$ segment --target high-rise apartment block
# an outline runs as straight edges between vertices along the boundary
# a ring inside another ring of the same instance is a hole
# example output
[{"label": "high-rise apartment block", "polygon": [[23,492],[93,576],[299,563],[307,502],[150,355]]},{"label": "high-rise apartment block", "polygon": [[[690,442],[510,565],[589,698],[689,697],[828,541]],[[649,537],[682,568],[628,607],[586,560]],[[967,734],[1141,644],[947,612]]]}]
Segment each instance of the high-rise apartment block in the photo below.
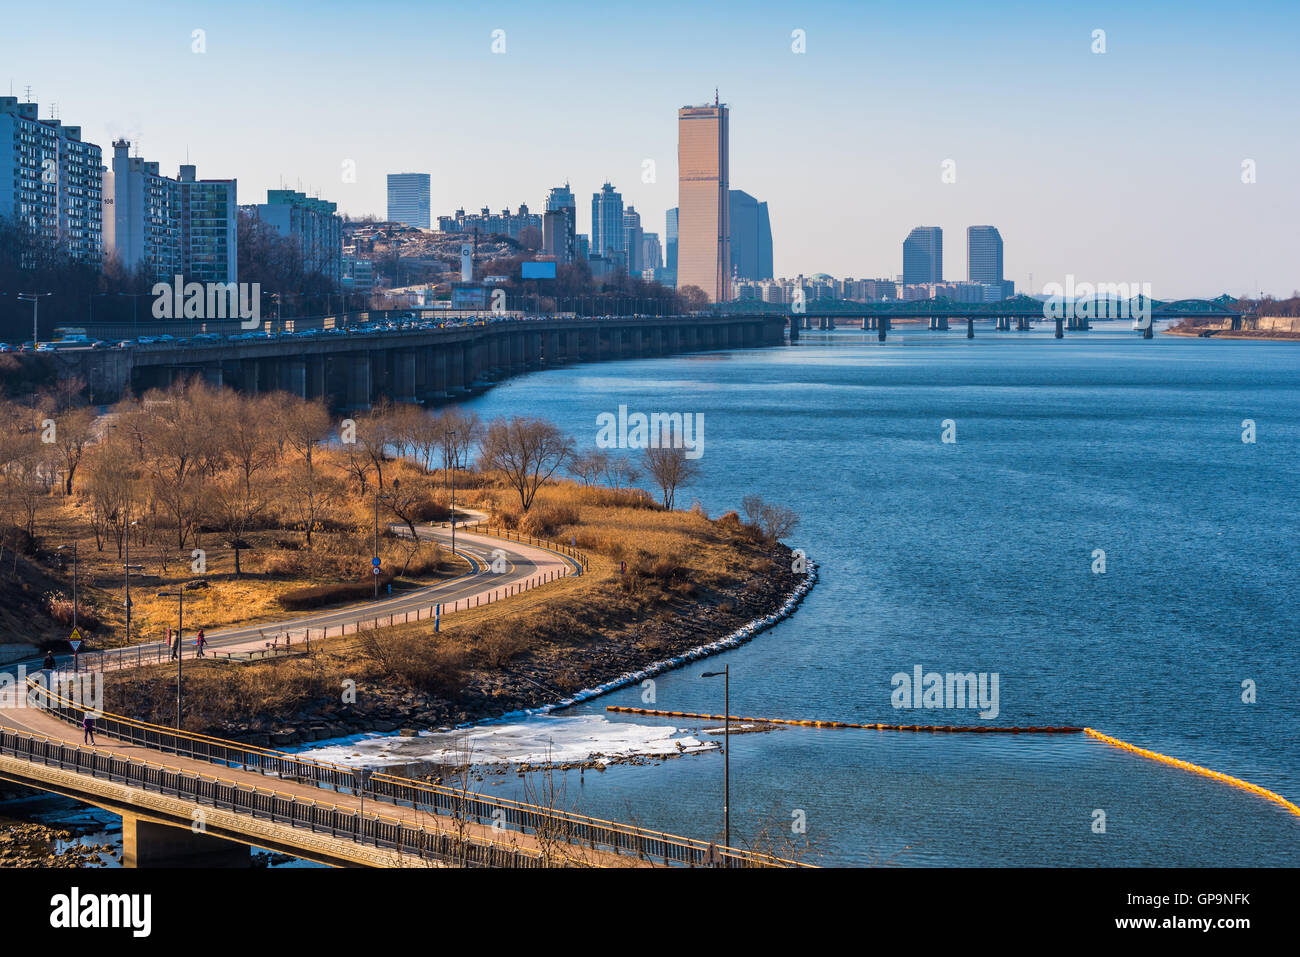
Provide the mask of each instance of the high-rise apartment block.
[{"label": "high-rise apartment block", "polygon": [[124,270],[142,272],[150,282],[167,281],[180,274],[187,282],[237,282],[237,181],[233,179],[198,180],[195,165],[182,165],[176,179],[162,175],[158,163],[131,156],[129,140],[114,140],[112,167],[103,174],[104,248],[115,254]]},{"label": "high-rise apartment block", "polygon": [[15,97],[0,97],[0,217],[17,222],[49,242],[61,244],[77,260],[98,265],[103,255],[102,222],[103,212],[101,147],[82,141],[80,126],[66,126],[58,119],[39,119],[37,102],[21,102]]}]

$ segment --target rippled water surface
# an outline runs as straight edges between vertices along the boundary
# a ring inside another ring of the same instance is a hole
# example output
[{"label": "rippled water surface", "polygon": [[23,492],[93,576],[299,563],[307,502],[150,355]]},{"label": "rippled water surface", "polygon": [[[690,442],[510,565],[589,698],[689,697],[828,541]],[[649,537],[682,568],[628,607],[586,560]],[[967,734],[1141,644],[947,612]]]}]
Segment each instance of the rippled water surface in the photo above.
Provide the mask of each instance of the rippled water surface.
[{"label": "rippled water surface", "polygon": [[[686,493],[716,516],[753,491],[798,509],[803,521],[789,540],[819,562],[822,580],[794,617],[741,649],[657,679],[657,708],[720,713],[722,687],[698,673],[730,663],[733,713],[862,722],[972,724],[981,720],[970,710],[895,710],[890,676],[913,670],[998,673],[1000,725],[1089,725],[1137,744],[1247,779],[1300,802],[1300,615],[1296,601],[1300,480],[1300,344],[1139,338],[1116,325],[1057,341],[1045,333],[895,332],[888,343],[849,329],[808,335],[797,346],[567,367],[510,380],[469,404],[486,417],[523,411],[553,419],[590,449],[600,411],[703,412],[706,434],[701,477]],[[1075,736],[943,736],[788,728],[735,738],[732,760],[733,827],[744,838],[764,828],[788,836],[796,811],[804,811],[813,858],[824,863],[1142,865],[1296,864],[1300,857],[1300,819],[1253,795]],[[720,837],[722,757],[715,751],[662,762],[569,776],[567,797],[584,811],[701,837]],[[626,689],[577,710],[593,714],[608,704],[641,705],[641,689]],[[955,422],[957,443],[939,441],[944,419]],[[1255,421],[1258,441],[1242,443],[1244,419]],[[1095,549],[1105,550],[1106,574],[1092,573]],[[1257,704],[1242,703],[1244,680],[1257,687]],[[1097,809],[1106,814],[1106,834],[1092,832]],[[509,793],[516,784],[490,781],[490,793]]]}]

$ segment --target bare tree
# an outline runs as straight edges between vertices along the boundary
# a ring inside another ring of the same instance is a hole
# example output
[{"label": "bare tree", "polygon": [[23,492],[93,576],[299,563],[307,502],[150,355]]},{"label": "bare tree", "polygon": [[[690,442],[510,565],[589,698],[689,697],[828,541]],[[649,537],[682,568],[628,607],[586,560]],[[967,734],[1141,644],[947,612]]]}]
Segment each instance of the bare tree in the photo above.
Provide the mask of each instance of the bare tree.
[{"label": "bare tree", "polygon": [[289,497],[291,506],[304,530],[307,548],[312,549],[313,535],[321,511],[323,478],[316,466],[316,447],[328,436],[330,424],[328,412],[319,402],[308,402],[295,397],[289,400],[280,420],[286,444],[295,457],[292,469],[292,493]]},{"label": "bare tree", "polygon": [[764,537],[772,542],[788,536],[799,523],[799,515],[791,508],[766,502],[757,494],[748,494],[742,500],[742,508],[745,513],[748,523],[758,529]]},{"label": "bare tree", "polygon": [[673,509],[676,491],[682,486],[690,483],[699,473],[699,468],[695,461],[687,458],[685,449],[670,447],[648,447],[645,451],[645,459],[647,472],[652,481],[661,489],[663,506],[668,509]]},{"label": "bare tree", "polygon": [[573,444],[554,424],[538,418],[512,417],[492,421],[481,443],[482,466],[501,472],[510,486],[519,494],[522,511],[529,511],[540,486],[556,472],[572,452]]},{"label": "bare tree", "polygon": [[578,478],[584,486],[593,485],[608,468],[610,456],[602,450],[594,450],[590,452],[574,455],[570,460],[566,471]]}]

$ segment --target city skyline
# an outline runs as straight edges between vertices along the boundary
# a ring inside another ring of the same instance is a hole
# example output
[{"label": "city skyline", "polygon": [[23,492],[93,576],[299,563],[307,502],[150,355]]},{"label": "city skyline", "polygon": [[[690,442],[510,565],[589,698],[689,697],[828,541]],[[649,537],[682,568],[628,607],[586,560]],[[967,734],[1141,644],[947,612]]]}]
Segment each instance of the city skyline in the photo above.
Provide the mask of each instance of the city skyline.
[{"label": "city skyline", "polygon": [[[548,188],[567,179],[584,196],[608,179],[652,228],[666,232],[664,213],[677,204],[675,110],[681,103],[705,101],[718,85],[736,116],[730,179],[770,204],[776,274],[894,275],[902,271],[898,237],[920,221],[957,233],[971,223],[996,223],[1014,249],[1005,276],[1032,291],[1069,274],[1092,280],[1144,279],[1160,294],[1288,293],[1296,286],[1293,221],[1300,212],[1300,188],[1286,172],[1300,155],[1300,138],[1289,118],[1300,82],[1267,70],[1300,25],[1300,14],[1279,3],[1256,6],[1277,28],[1261,36],[1252,19],[1204,10],[1174,22],[1169,4],[1136,13],[1114,3],[1091,6],[1086,17],[1047,10],[1026,21],[997,3],[980,15],[948,5],[940,21],[912,10],[871,17],[848,6],[788,15],[761,5],[742,22],[695,10],[701,28],[679,37],[671,3],[659,15],[568,18],[565,34],[540,13],[521,9],[488,16],[452,11],[436,16],[439,58],[477,76],[473,92],[438,100],[436,123],[411,123],[437,80],[417,74],[397,92],[369,78],[353,78],[327,103],[308,94],[323,81],[339,87],[340,18],[348,15],[347,49],[381,49],[389,59],[416,55],[435,14],[406,3],[380,3],[366,19],[335,3],[321,4],[319,22],[296,3],[271,10],[236,1],[223,30],[203,8],[160,7],[127,35],[104,8],[74,2],[70,9],[88,29],[66,40],[36,11],[14,10],[0,47],[15,97],[37,100],[106,151],[115,138],[126,137],[166,170],[193,163],[213,177],[236,180],[253,196],[283,186],[322,196],[350,216],[384,215],[387,174],[409,168],[433,172],[433,211],[446,213],[467,201],[539,205]],[[629,82],[662,77],[652,96],[617,88],[588,90],[581,117],[554,109],[569,86],[535,69],[560,40],[594,47],[614,36],[633,38]],[[880,83],[925,57],[932,68],[916,85],[862,98],[863,84]],[[275,51],[278,83],[267,85],[235,68]],[[733,26],[732,42],[703,56],[709,24]],[[411,28],[396,39],[384,31],[385,11],[406,18]],[[43,38],[68,44],[60,58],[41,56]],[[286,30],[303,41],[287,52],[273,39]],[[505,53],[492,54],[492,30],[505,30]],[[1106,29],[1106,53],[1092,53],[1095,29]],[[449,150],[442,141],[449,133],[476,148]],[[138,73],[113,68],[122,59],[147,64]],[[792,52],[794,30],[805,31],[805,53]],[[592,232],[581,202],[577,232]],[[1243,183],[1245,162],[1253,162],[1256,182]],[[1200,144],[1170,152],[1145,145]],[[863,42],[873,51],[864,62],[854,58]],[[346,162],[355,163],[355,182],[342,177]],[[202,29],[205,53],[191,51]],[[956,179],[942,181],[950,159]]]}]

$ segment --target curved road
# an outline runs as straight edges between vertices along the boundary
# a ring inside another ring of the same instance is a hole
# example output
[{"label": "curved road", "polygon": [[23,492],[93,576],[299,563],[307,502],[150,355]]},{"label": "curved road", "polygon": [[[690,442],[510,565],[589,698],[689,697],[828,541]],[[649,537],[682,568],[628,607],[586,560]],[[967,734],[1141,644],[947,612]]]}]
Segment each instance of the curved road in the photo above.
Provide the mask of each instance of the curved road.
[{"label": "curved road", "polygon": [[[455,552],[470,563],[472,571],[462,576],[381,599],[281,620],[206,631],[208,656],[262,652],[274,642],[278,648],[282,639],[297,643],[308,637],[332,636],[376,620],[382,627],[392,616],[394,624],[432,617],[432,606],[442,604],[442,616],[483,604],[582,570],[577,560],[547,549],[465,531],[457,527]],[[152,641],[103,652],[103,666],[110,669],[169,660],[169,649],[165,641]],[[450,547],[450,528],[417,526],[419,538]],[[204,622],[188,618],[183,654],[188,658],[194,657],[193,635]],[[99,652],[82,656],[82,666],[100,670]],[[39,668],[40,658],[4,666],[0,671],[16,672],[19,664]],[[504,559],[506,570],[495,573],[492,569],[498,555]],[[406,526],[389,526],[397,534],[410,535]],[[60,664],[72,662],[71,654],[57,658]]]}]

